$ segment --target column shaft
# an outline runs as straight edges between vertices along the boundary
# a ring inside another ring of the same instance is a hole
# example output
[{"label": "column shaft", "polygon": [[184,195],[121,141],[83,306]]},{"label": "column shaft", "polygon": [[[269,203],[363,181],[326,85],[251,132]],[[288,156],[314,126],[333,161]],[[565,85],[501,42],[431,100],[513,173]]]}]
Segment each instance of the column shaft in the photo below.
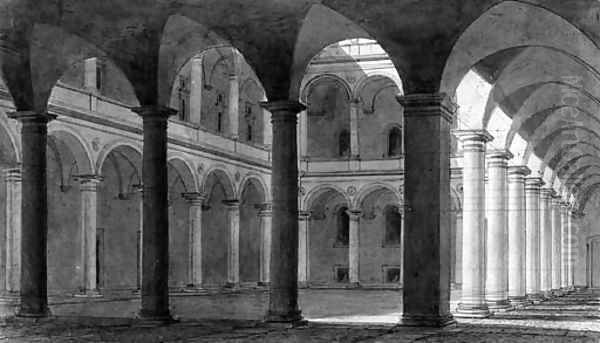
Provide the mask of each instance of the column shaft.
[{"label": "column shaft", "polygon": [[239,287],[239,230],[240,220],[239,201],[235,200],[230,200],[225,202],[227,206],[229,235],[228,250],[228,257],[227,282],[229,287]]},{"label": "column shaft", "polygon": [[488,307],[485,301],[484,277],[485,269],[484,261],[485,257],[485,159],[486,143],[493,139],[486,131],[469,130],[456,132],[457,137],[461,140],[463,149],[463,249],[462,292],[458,312],[460,316],[480,317],[489,315]]},{"label": "column shaft", "polygon": [[560,289],[561,281],[561,229],[561,206],[559,197],[555,196],[552,202],[552,242],[551,246],[552,252],[552,277],[551,288],[554,292]]},{"label": "column shaft", "polygon": [[184,198],[190,202],[189,213],[190,246],[191,246],[190,252],[189,267],[190,269],[188,286],[198,289],[202,287],[203,282],[202,255],[202,207],[206,196],[202,193],[184,193]]},{"label": "column shaft", "polygon": [[348,210],[349,220],[349,247],[348,251],[349,255],[349,282],[354,285],[358,285],[359,283],[360,250],[360,216],[361,214],[360,210]]},{"label": "column shaft", "polygon": [[509,195],[508,210],[508,263],[509,267],[508,276],[508,294],[511,304],[516,305],[521,305],[526,302],[525,274],[526,236],[526,217],[525,184],[525,177],[530,174],[530,170],[524,166],[510,166],[508,172],[508,191]]},{"label": "column shaft", "polygon": [[94,175],[83,175],[78,177],[81,183],[80,187],[81,199],[81,257],[83,273],[82,274],[81,290],[83,294],[92,296],[98,295],[97,274],[97,217],[98,186],[102,179],[101,177]]},{"label": "column shaft", "polygon": [[449,311],[450,281],[450,154],[450,127],[452,123],[455,109],[445,94],[412,94],[397,97],[404,108],[404,119],[406,155],[405,160],[405,228],[403,236],[403,310],[401,321],[403,325],[444,326],[454,321]]},{"label": "column shaft", "polygon": [[295,101],[282,100],[263,103],[261,105],[272,113],[273,136],[272,153],[272,200],[273,208],[271,254],[271,263],[270,268],[271,284],[267,320],[273,322],[296,322],[302,319],[298,304],[298,181],[297,150],[297,114],[306,107]]},{"label": "column shaft", "polygon": [[567,286],[571,289],[574,285],[574,269],[577,252],[573,243],[577,241],[576,232],[577,231],[576,224],[576,214],[570,210],[568,214],[568,228],[567,251],[568,252],[567,259]]},{"label": "column shaft", "polygon": [[496,150],[488,153],[488,182],[489,192],[486,205],[488,225],[487,239],[486,278],[486,300],[490,309],[495,309],[497,310],[509,308],[507,283],[508,277],[508,267],[505,260],[508,243],[507,218],[507,199],[506,190],[508,160],[513,157],[511,153],[507,151]]},{"label": "column shaft", "polygon": [[309,282],[309,238],[310,212],[303,211],[299,213],[299,245],[298,268],[298,281],[300,287],[307,287]]},{"label": "column shaft", "polygon": [[551,289],[552,283],[552,200],[553,190],[550,188],[545,188],[541,190],[540,197],[540,290],[544,295],[548,295]]},{"label": "column shaft", "polygon": [[270,282],[270,259],[272,228],[272,205],[269,203],[265,203],[260,206],[259,216],[260,220],[261,240],[260,267],[260,278],[259,283],[263,285],[268,285]]},{"label": "column shaft", "polygon": [[360,155],[359,136],[359,117],[361,109],[361,104],[359,100],[356,99],[350,103],[350,148],[352,157],[357,157]]},{"label": "column shaft", "polygon": [[140,317],[156,320],[170,320],[168,285],[169,269],[169,240],[168,207],[167,149],[167,118],[176,112],[168,108],[153,106],[148,106],[134,109],[143,119],[143,157],[142,166],[143,200],[142,260],[141,310]]},{"label": "column shaft", "polygon": [[203,57],[199,56],[200,57],[195,57],[191,60],[190,85],[190,122],[200,124],[201,122],[202,98],[202,92],[204,87],[203,72]]},{"label": "column shaft", "polygon": [[568,288],[568,252],[567,243],[569,238],[568,227],[568,215],[569,217],[568,209],[568,205],[566,202],[562,202],[561,205],[561,254],[561,288],[564,289]]},{"label": "column shaft", "polygon": [[18,292],[20,288],[21,252],[21,211],[22,195],[21,190],[22,186],[21,173],[21,169],[17,168],[5,170],[6,202],[6,211],[5,215],[6,225],[6,236],[5,287],[8,292]]},{"label": "column shaft", "polygon": [[20,111],[9,114],[11,118],[19,120],[22,124],[21,132],[22,152],[22,191],[21,214],[21,251],[20,304],[18,312],[18,316],[35,317],[40,317],[48,315],[47,284],[47,218],[48,214],[47,201],[46,157],[47,139],[47,123],[54,117],[47,114],[24,111]]},{"label": "column shaft", "polygon": [[540,300],[540,240],[540,188],[543,184],[542,178],[537,177],[531,177],[526,179],[526,267],[526,292],[528,297],[533,300]]}]

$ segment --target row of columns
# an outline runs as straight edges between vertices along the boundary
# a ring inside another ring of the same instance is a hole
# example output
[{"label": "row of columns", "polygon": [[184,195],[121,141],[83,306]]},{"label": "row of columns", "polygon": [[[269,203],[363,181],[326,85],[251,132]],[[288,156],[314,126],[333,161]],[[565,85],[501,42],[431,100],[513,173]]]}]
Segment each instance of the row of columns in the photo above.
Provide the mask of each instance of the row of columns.
[{"label": "row of columns", "polygon": [[[403,308],[401,322],[406,325],[442,326],[454,321],[449,311],[450,285],[450,215],[450,134],[455,108],[444,94],[427,93],[398,96],[398,100],[404,108],[405,146],[405,228],[403,239],[411,244],[404,244],[403,255]],[[297,140],[297,114],[306,108],[296,101],[281,100],[261,104],[272,114],[273,141],[272,160],[272,223],[270,234],[269,278],[270,282],[267,320],[274,322],[296,322],[302,319],[298,303],[298,272],[299,246]],[[174,112],[161,106],[145,106],[134,110],[142,117],[144,146],[142,172],[143,186],[142,275],[140,315],[144,318],[170,320],[168,288],[168,214],[166,149],[167,145],[167,118]],[[46,280],[47,276],[46,259],[47,210],[46,201],[46,124],[52,118],[45,113],[17,112],[11,116],[22,121],[23,171],[21,259],[21,292],[20,315],[44,316],[47,312]]]},{"label": "row of columns", "polygon": [[[96,242],[97,238],[98,188],[103,178],[97,175],[79,175],[81,201],[80,230],[81,237],[80,252],[82,270],[80,284],[81,295],[90,296],[99,296],[97,281],[97,260]],[[9,292],[19,292],[20,265],[21,203],[21,170],[17,168],[6,169],[4,175],[6,194],[6,251],[5,268],[6,272],[5,289]],[[190,245],[189,285],[195,288],[202,288],[202,208],[205,198],[204,193],[184,193],[183,197],[189,201]],[[239,285],[239,201],[228,201],[227,205],[229,216],[230,239],[229,250],[228,285],[235,287]],[[270,204],[258,204],[262,239],[261,252],[260,277],[259,282],[266,285],[269,281],[268,266],[269,260],[266,256],[270,246]]]},{"label": "row of columns", "polygon": [[[567,244],[570,226],[565,220],[571,218],[567,203],[561,201],[552,189],[541,187],[545,184],[540,177],[528,177],[531,172],[526,166],[508,166],[508,161],[513,157],[510,152],[503,150],[486,151],[486,145],[494,138],[484,130],[464,130],[455,132],[463,146],[463,229],[462,242],[463,266],[461,302],[458,307],[458,316],[477,317],[487,316],[490,311],[499,311],[531,301],[536,301],[573,286],[573,279],[568,277],[575,260],[566,258],[571,247]],[[487,169],[487,188],[485,181]]]}]

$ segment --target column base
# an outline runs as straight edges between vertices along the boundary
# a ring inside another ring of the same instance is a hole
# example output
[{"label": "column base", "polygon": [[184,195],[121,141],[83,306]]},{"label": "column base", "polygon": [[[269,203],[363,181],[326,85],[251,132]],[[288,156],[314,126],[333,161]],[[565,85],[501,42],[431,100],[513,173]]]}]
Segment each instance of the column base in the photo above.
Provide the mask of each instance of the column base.
[{"label": "column base", "polygon": [[530,302],[534,304],[538,304],[545,300],[543,296],[539,293],[534,293],[532,294],[527,294],[527,297]]},{"label": "column base", "polygon": [[295,327],[307,325],[307,321],[303,319],[302,315],[300,310],[299,310],[288,313],[273,313],[269,312],[264,321],[270,325],[274,325],[288,327]]},{"label": "column base", "polygon": [[501,300],[486,300],[488,307],[489,311],[492,312],[504,312],[512,310],[512,306],[508,300],[509,299],[505,299]]},{"label": "column base", "polygon": [[166,325],[180,321],[172,317],[170,313],[162,314],[163,315],[158,315],[151,313],[147,313],[142,310],[138,313],[137,318],[137,326],[149,326]]},{"label": "column base", "polygon": [[51,316],[51,312],[47,307],[44,311],[40,312],[33,312],[26,309],[19,308],[16,313],[16,317],[21,318],[29,318],[33,319],[44,318]]},{"label": "column base", "polygon": [[448,326],[456,324],[454,317],[450,314],[444,316],[440,315],[434,315],[428,316],[418,315],[402,314],[398,326],[423,327],[432,327],[439,328]]},{"label": "column base", "polygon": [[531,304],[531,303],[527,298],[526,296],[516,296],[514,297],[509,297],[509,303],[515,308],[521,308]]},{"label": "column base", "polygon": [[197,286],[191,285],[187,285],[186,287],[181,290],[185,293],[197,293],[207,291],[201,285]]},{"label": "column base", "polygon": [[239,282],[227,282],[224,286],[224,288],[231,289],[239,289],[240,287],[240,286]]},{"label": "column base", "polygon": [[77,293],[73,294],[73,297],[80,298],[98,298],[104,296],[97,290],[82,290],[81,293]]},{"label": "column base", "polygon": [[459,318],[488,318],[491,314],[486,304],[477,304],[473,305],[461,304],[459,302],[457,309],[455,314],[454,312],[454,317]]},{"label": "column base", "polygon": [[361,286],[359,282],[350,282],[348,286],[346,287],[349,288],[360,288]]},{"label": "column base", "polygon": [[299,281],[298,284],[298,288],[303,288],[301,289],[310,288],[309,282],[307,281]]}]

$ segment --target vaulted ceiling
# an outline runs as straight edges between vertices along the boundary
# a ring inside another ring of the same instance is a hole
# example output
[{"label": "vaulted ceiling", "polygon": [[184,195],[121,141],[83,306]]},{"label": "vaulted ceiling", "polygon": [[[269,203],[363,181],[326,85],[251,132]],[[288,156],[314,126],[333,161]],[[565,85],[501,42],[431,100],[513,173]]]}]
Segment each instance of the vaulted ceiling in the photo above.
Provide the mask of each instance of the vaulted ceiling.
[{"label": "vaulted ceiling", "polygon": [[520,133],[530,144],[532,149],[583,202],[600,184],[600,123],[598,119],[600,92],[600,2],[593,0],[564,1],[558,0],[503,1],[495,0],[369,0],[114,0],[92,1],[70,0],[4,0],[0,6],[0,69],[17,109],[45,111],[52,87],[70,65],[87,57],[99,56],[108,58],[120,68],[130,81],[141,105],[167,105],[172,84],[178,69],[188,58],[209,47],[232,45],[240,51],[261,81],[269,99],[297,99],[302,78],[310,59],[325,47],[340,40],[359,37],[376,39],[388,53],[399,73],[406,93],[443,92],[452,96],[466,73],[473,68],[493,85],[484,119],[499,105],[513,120],[512,131]]}]

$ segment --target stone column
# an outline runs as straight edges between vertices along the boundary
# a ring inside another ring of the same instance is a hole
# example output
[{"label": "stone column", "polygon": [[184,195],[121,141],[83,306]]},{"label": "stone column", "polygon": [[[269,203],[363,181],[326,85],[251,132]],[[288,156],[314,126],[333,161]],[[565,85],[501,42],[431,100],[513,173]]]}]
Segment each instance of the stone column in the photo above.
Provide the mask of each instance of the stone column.
[{"label": "stone column", "polygon": [[348,210],[347,213],[349,217],[349,247],[348,251],[349,255],[348,259],[349,263],[349,281],[351,285],[358,286],[359,284],[359,277],[360,255],[360,221],[361,211],[358,209],[354,209],[352,210]]},{"label": "stone column", "polygon": [[521,306],[527,302],[525,282],[526,228],[526,222],[525,179],[531,172],[526,166],[511,166],[508,170],[508,274],[508,295],[510,303],[515,306]]},{"label": "stone column", "polygon": [[488,216],[487,242],[486,275],[486,283],[485,296],[490,310],[505,310],[511,307],[508,301],[508,267],[505,261],[506,254],[508,246],[507,207],[507,174],[508,162],[513,156],[509,151],[503,150],[495,150],[489,152],[487,156],[488,164],[488,187],[489,191],[486,204]]},{"label": "stone column", "polygon": [[202,96],[202,92],[204,87],[203,72],[203,56],[197,56],[191,59],[190,86],[190,121],[193,123],[200,124],[201,122]]},{"label": "stone column", "polygon": [[298,143],[299,141],[299,156],[301,159],[307,157],[308,153],[308,120],[307,111],[302,111],[299,116]]},{"label": "stone column", "polygon": [[137,230],[138,251],[137,258],[137,284],[136,282],[137,290],[135,291],[140,291],[142,286],[142,270],[143,260],[142,256],[143,244],[143,233],[144,213],[143,209],[144,205],[143,196],[143,186],[140,184],[134,186],[134,190],[139,198],[139,212],[138,210],[139,218],[139,226]]},{"label": "stone column", "polygon": [[271,284],[267,320],[271,322],[279,322],[292,323],[300,321],[302,317],[298,305],[298,182],[297,147],[297,116],[300,111],[305,110],[305,106],[296,101],[281,100],[261,103],[264,108],[271,112],[272,116],[273,137],[272,152],[272,198],[273,210],[272,227],[271,262],[270,268]]},{"label": "stone column", "polygon": [[227,208],[228,226],[229,229],[228,254],[227,283],[227,287],[234,288],[238,288],[240,283],[239,278],[239,236],[240,214],[240,202],[237,200],[228,200],[224,202]]},{"label": "stone column", "polygon": [[540,192],[540,290],[544,296],[549,296],[552,287],[552,204],[552,198],[554,191],[550,188],[543,188]]},{"label": "stone column", "polygon": [[21,216],[22,180],[20,168],[12,168],[4,170],[6,191],[6,210],[5,214],[6,242],[5,279],[5,287],[8,292],[13,293],[19,292],[20,287],[21,253]]},{"label": "stone column", "polygon": [[568,234],[568,218],[569,216],[568,203],[563,201],[561,204],[561,267],[561,290],[567,290],[568,286],[568,271],[567,266],[568,262],[568,254],[567,243],[569,238]]},{"label": "stone column", "polygon": [[47,199],[46,157],[47,139],[47,123],[56,117],[46,113],[39,113],[31,111],[19,111],[8,114],[10,118],[21,121],[22,167],[21,234],[20,306],[16,315],[27,317],[43,317],[49,315],[47,293],[47,220],[48,216]]},{"label": "stone column", "polygon": [[354,99],[350,105],[350,143],[351,157],[358,158],[360,154],[359,137],[359,118],[361,110],[361,103],[359,99]]},{"label": "stone column", "polygon": [[232,51],[232,64],[233,70],[229,77],[229,86],[228,109],[229,124],[230,134],[231,138],[235,139],[239,139],[239,85],[240,65],[241,63],[239,54],[235,51]]},{"label": "stone column", "polygon": [[189,268],[189,278],[188,287],[195,289],[201,289],[203,284],[202,265],[202,207],[206,197],[204,193],[192,192],[194,193],[184,193],[183,196],[190,203],[189,212],[190,249]]},{"label": "stone column", "polygon": [[435,326],[444,326],[454,322],[449,310],[450,284],[450,176],[450,129],[453,119],[455,107],[445,94],[432,93],[398,96],[398,100],[404,108],[404,120],[406,153],[405,158],[404,200],[405,206],[405,228],[403,236],[403,313],[401,319],[402,325]]},{"label": "stone column", "polygon": [[552,276],[551,289],[554,293],[559,292],[561,284],[561,238],[562,234],[561,219],[561,206],[560,197],[555,195],[552,200],[552,230],[551,241],[552,259],[551,272]]},{"label": "stone column", "polygon": [[574,210],[570,209],[568,214],[568,222],[567,259],[567,285],[570,290],[574,289],[574,271],[575,263],[577,256],[577,249],[573,241],[577,242],[577,226],[578,214]]},{"label": "stone column", "polygon": [[526,186],[525,190],[526,196],[526,264],[525,268],[526,272],[526,293],[529,299],[533,301],[537,301],[541,300],[540,289],[540,253],[539,249],[540,227],[540,188],[544,183],[540,177],[530,177],[526,179]]},{"label": "stone column", "polygon": [[82,295],[89,296],[99,296],[97,284],[97,233],[97,216],[98,188],[99,184],[102,180],[102,177],[98,175],[80,175],[78,178],[80,182],[81,204],[81,256],[82,272],[81,289]]},{"label": "stone column", "polygon": [[309,250],[309,235],[310,213],[309,211],[301,211],[299,214],[299,241],[298,272],[298,279],[299,287],[304,288],[309,286],[309,257],[310,259]]},{"label": "stone column", "polygon": [[167,121],[169,116],[175,114],[174,110],[165,107],[155,106],[143,106],[132,110],[142,117],[143,125],[143,151],[142,172],[143,196],[142,267],[141,307],[140,316],[146,319],[162,321],[167,321],[171,320],[169,305],[168,283],[169,271],[169,240],[168,207],[167,149]]},{"label": "stone column", "polygon": [[466,130],[455,132],[456,136],[460,139],[463,149],[463,230],[462,243],[463,251],[462,290],[461,299],[457,311],[459,316],[474,317],[484,317],[489,315],[488,305],[485,300],[484,278],[485,268],[484,262],[485,256],[485,166],[486,144],[494,138],[484,130]]},{"label": "stone column", "polygon": [[259,204],[259,212],[258,214],[260,222],[261,245],[260,256],[260,276],[259,285],[270,285],[270,272],[269,268],[270,264],[271,239],[272,223],[272,207],[271,203]]}]

